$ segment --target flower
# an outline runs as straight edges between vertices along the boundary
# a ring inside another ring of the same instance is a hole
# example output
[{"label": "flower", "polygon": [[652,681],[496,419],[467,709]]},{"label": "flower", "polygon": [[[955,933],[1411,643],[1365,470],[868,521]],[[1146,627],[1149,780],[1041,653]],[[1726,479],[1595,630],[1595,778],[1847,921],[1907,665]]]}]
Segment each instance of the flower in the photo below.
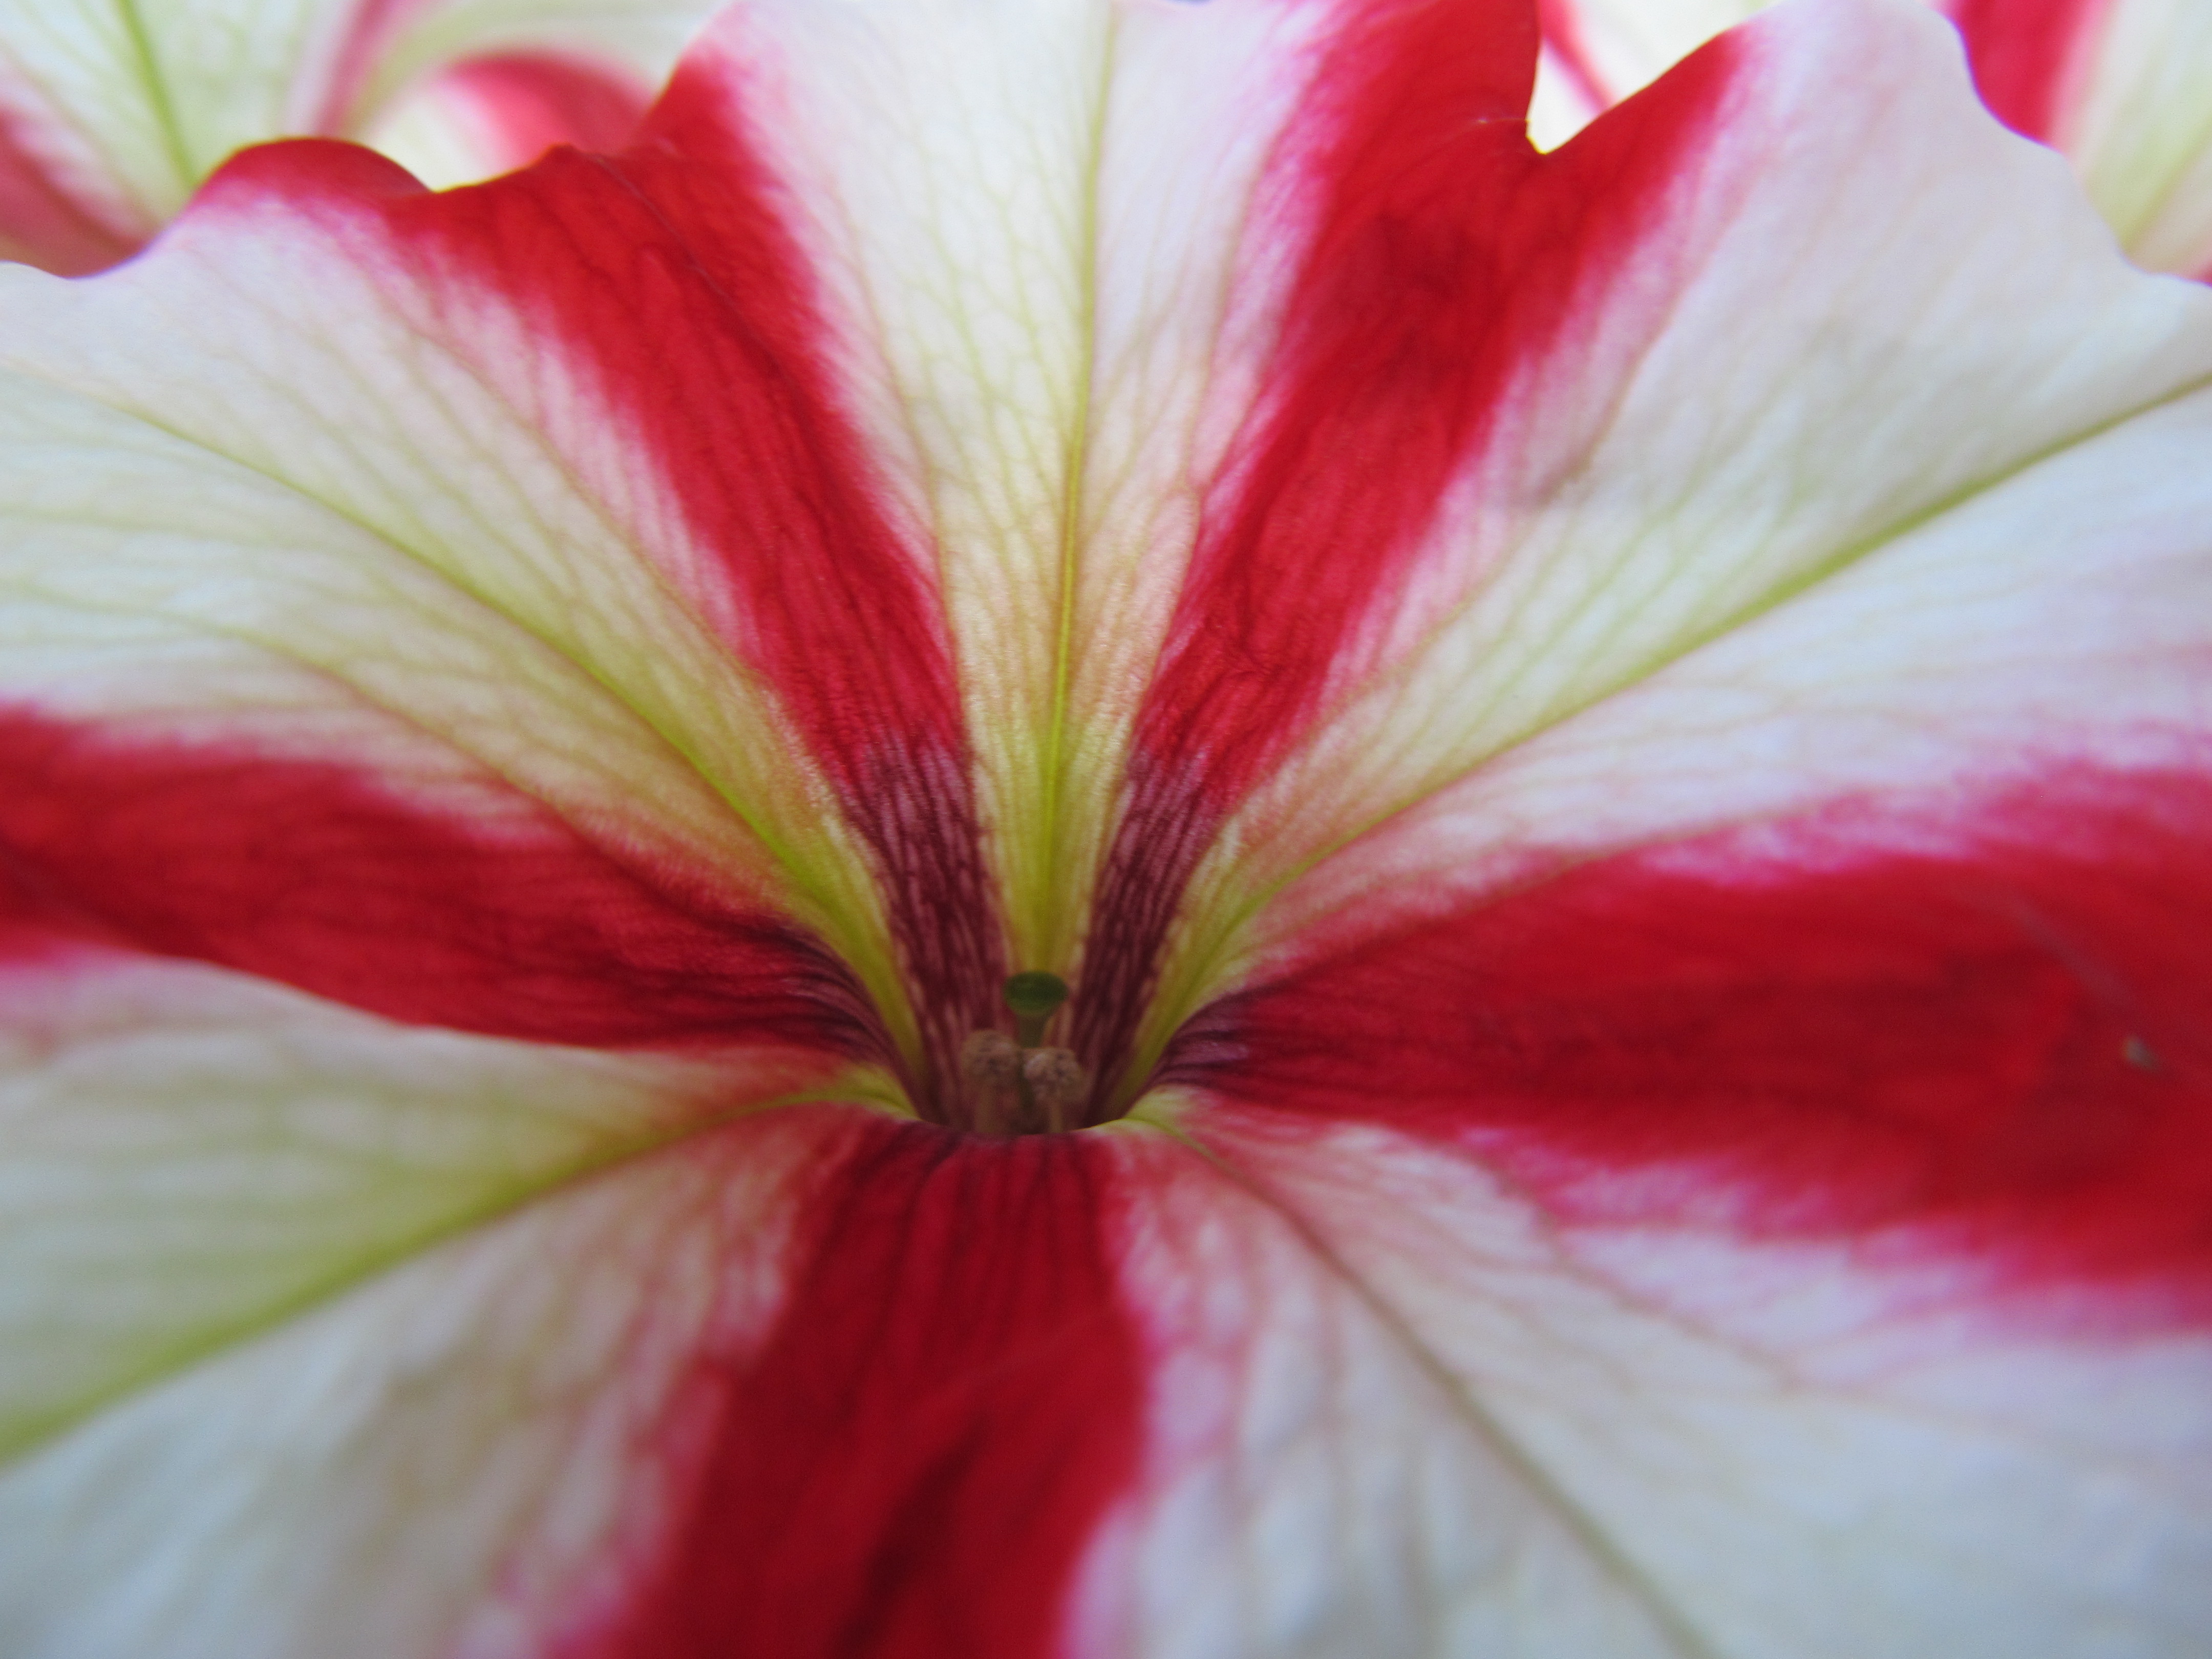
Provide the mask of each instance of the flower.
[{"label": "flower", "polygon": [[[1992,111],[2018,132],[2053,144],[2074,161],[2091,197],[2136,261],[2151,270],[2212,278],[2212,12],[2197,0],[1933,0],[1960,29],[1981,92]],[[1543,0],[1546,49],[1532,115],[1532,131],[1540,143],[1555,144],[1719,31],[1761,10],[1772,0]]]},{"label": "flower", "polygon": [[[434,197],[358,149],[302,141],[240,157],[142,258],[88,282],[0,272],[5,1030],[0,1644],[14,1656],[1394,1655],[2185,1655],[2212,1629],[2207,776],[2212,292],[2127,268],[2060,161],[1987,118],[1943,24],[1913,4],[1814,0],[1730,33],[1546,156],[1522,142],[1536,20],[1512,0],[760,3],[720,19],[632,146]],[[1082,1067],[1081,1133],[1040,1133],[991,1035]]]},{"label": "flower", "polygon": [[559,141],[611,149],[628,138],[686,37],[711,9],[708,0],[9,0],[0,7],[0,255],[69,275],[100,270],[133,252],[177,211],[208,173],[240,146],[294,133],[360,137],[393,155],[432,184],[453,184],[514,168]]}]

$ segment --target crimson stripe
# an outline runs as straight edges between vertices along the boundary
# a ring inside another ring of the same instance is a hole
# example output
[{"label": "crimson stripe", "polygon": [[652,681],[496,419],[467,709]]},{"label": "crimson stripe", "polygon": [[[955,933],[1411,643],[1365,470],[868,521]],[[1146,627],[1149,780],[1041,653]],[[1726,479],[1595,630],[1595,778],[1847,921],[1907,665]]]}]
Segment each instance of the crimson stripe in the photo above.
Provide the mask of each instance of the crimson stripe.
[{"label": "crimson stripe", "polygon": [[2112,0],[1952,0],[1945,8],[1964,38],[1977,87],[1985,104],[1998,118],[2024,136],[2048,142],[2057,140],[2073,90],[2072,81]]},{"label": "crimson stripe", "polygon": [[1014,1659],[1055,1652],[1076,1567],[1109,1507],[1136,1476],[1144,1395],[1139,1337],[1117,1297],[1109,1243],[1115,1149],[1091,1138],[1038,1137],[995,1144],[931,1127],[870,1121],[851,1131],[843,1156],[825,1155],[781,1321],[755,1355],[706,1355],[687,1398],[712,1397],[710,1425],[702,1433],[687,1418],[670,1453],[688,1493],[637,1594],[617,1615],[565,1649],[566,1659]]},{"label": "crimson stripe", "polygon": [[[1269,1109],[1364,1119],[1470,1146],[1567,1217],[1667,1226],[1723,1222],[1752,1237],[1855,1236],[1905,1224],[1948,1248],[1985,1254],[2025,1282],[2137,1279],[2152,1285],[2160,1317],[2212,1318],[2212,782],[2202,776],[2081,777],[1983,807],[1971,821],[1967,851],[1866,853],[1879,827],[1863,809],[1572,869],[1540,885],[1329,960],[1208,1013],[1179,1074]],[[1591,1171],[1666,1170],[1665,1179],[1593,1180]]]},{"label": "crimson stripe", "polygon": [[0,719],[0,935],[25,951],[43,948],[58,934],[210,962],[270,978],[395,1019],[511,1037],[580,1044],[691,1047],[756,1039],[855,1054],[876,1050],[861,993],[831,956],[787,925],[617,860],[540,810],[522,827],[495,830],[413,807],[342,766],[263,759],[243,749],[117,739],[20,712]]},{"label": "crimson stripe", "polygon": [[139,240],[104,223],[57,182],[23,134],[37,125],[36,118],[0,107],[0,256],[21,258],[62,276],[78,276],[104,269],[136,252]]},{"label": "crimson stripe", "polygon": [[591,151],[617,151],[634,136],[646,113],[649,100],[641,88],[605,67],[542,53],[512,53],[478,58],[457,64],[434,83],[472,104],[499,137],[497,171],[523,167],[555,145],[568,143]]},{"label": "crimson stripe", "polygon": [[958,1045],[971,1030],[994,1023],[1001,967],[998,919],[983,861],[951,650],[940,611],[881,502],[883,483],[837,398],[813,275],[778,212],[780,186],[758,157],[730,86],[696,61],[678,74],[633,150],[616,161],[558,154],[529,173],[467,193],[399,204],[394,220],[434,262],[504,294],[595,381],[675,495],[705,562],[702,609],[775,690],[836,786],[844,812],[873,851],[931,1057],[927,1074],[909,1080],[923,1111],[942,1110],[931,1079],[956,1078]]},{"label": "crimson stripe", "polygon": [[[1377,10],[1337,40],[1316,73],[1302,115],[1285,149],[1313,206],[1302,267],[1287,294],[1277,344],[1249,425],[1207,501],[1188,575],[1138,729],[1139,747],[1160,767],[1194,766],[1207,793],[1232,793],[1288,741],[1319,698],[1331,659],[1378,595],[1392,592],[1508,370],[1555,325],[1565,295],[1529,283],[1542,318],[1505,315],[1501,302],[1523,282],[1516,266],[1573,225],[1551,214],[1537,235],[1516,234],[1514,202],[1534,180],[1522,123],[1533,82],[1535,40],[1528,7],[1516,0],[1428,1]],[[1543,275],[1555,284],[1565,270],[1555,258]]]},{"label": "crimson stripe", "polygon": [[1737,64],[1730,42],[1720,41],[1549,157],[1534,154],[1522,128],[1536,58],[1531,9],[1506,0],[1429,1],[1376,12],[1345,37],[1322,65],[1305,119],[1320,130],[1292,136],[1313,221],[1254,417],[1206,500],[1189,575],[1139,720],[1121,823],[1101,880],[1101,933],[1086,951],[1075,1043],[1109,1088],[1147,991],[1164,927],[1212,833],[1252,781],[1284,754],[1324,708],[1334,662],[1402,586],[1449,484],[1492,431],[1507,387],[1625,272],[1710,131]]}]

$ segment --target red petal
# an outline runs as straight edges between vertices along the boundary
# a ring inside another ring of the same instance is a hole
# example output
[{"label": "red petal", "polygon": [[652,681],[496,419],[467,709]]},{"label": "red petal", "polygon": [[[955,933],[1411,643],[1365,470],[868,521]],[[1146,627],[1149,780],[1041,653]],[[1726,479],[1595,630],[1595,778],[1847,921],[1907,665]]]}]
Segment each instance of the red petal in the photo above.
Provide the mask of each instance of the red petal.
[{"label": "red petal", "polygon": [[981,861],[951,658],[940,611],[884,506],[862,443],[834,398],[813,281],[780,217],[771,184],[726,94],[698,68],[679,74],[634,150],[617,161],[558,155],[532,172],[462,195],[401,202],[391,210],[395,233],[437,267],[501,294],[631,420],[636,444],[657,460],[699,550],[698,568],[666,573],[720,624],[734,652],[773,686],[838,790],[843,811],[876,854],[913,985],[928,988],[944,1005],[925,1009],[944,1075],[966,1032],[993,1020],[1000,977],[994,908]]},{"label": "red petal", "polygon": [[2083,778],[1902,836],[1867,812],[1836,811],[1789,830],[1744,831],[1572,868],[1524,890],[1313,967],[1224,1009],[1208,1036],[1242,1053],[1210,1080],[1223,1092],[1285,1109],[1373,1121],[1472,1147],[1567,1218],[1687,1225],[1702,1218],[1750,1237],[1862,1237],[1987,1255],[2020,1283],[2135,1280],[2158,1287],[2147,1304],[2157,1318],[2212,1318],[2212,981],[2202,941],[2212,932],[2212,785],[2201,776]]},{"label": "red petal", "polygon": [[2094,40],[2111,0],[1953,0],[1945,8],[1965,39],[1977,87],[1992,112],[2022,135],[2047,142],[2057,141],[2059,123],[2075,102],[2073,81],[2083,67],[2083,54]]},{"label": "red petal", "polygon": [[1100,934],[1087,946],[1079,1049],[1097,1065],[1122,1052],[1182,887],[1226,811],[1321,714],[1340,660],[1362,646],[1364,624],[1397,590],[1451,483],[1504,413],[1513,378],[1631,266],[1639,241],[1717,119],[1735,61],[1725,43],[1702,54],[1567,153],[1538,158],[1522,131],[1537,42],[1526,6],[1484,3],[1395,7],[1337,41],[1278,168],[1313,200],[1298,276],[1290,286],[1275,358],[1222,477],[1206,499],[1190,573],[1139,722],[1124,819],[1102,883]]},{"label": "red petal", "polygon": [[125,742],[19,713],[1,719],[0,921],[14,919],[10,951],[35,949],[58,931],[224,964],[402,1020],[525,1039],[599,1045],[696,1045],[761,1037],[854,1053],[870,1046],[862,998],[841,966],[788,924],[625,865],[534,805],[498,823],[442,817],[408,804],[343,766],[262,757],[247,750]]},{"label": "red petal", "polygon": [[1116,1152],[1111,1144],[1051,1137],[999,1144],[878,1121],[858,1124],[814,1194],[779,1325],[750,1358],[703,1356],[694,1383],[709,1400],[707,1430],[671,1453],[689,1468],[690,1497],[632,1604],[568,1650],[569,1659],[765,1659],[846,1654],[883,1659],[1006,1658],[1055,1651],[1075,1570],[1104,1514],[1136,1475],[1143,1406],[1138,1332],[1118,1300],[1108,1244]]}]

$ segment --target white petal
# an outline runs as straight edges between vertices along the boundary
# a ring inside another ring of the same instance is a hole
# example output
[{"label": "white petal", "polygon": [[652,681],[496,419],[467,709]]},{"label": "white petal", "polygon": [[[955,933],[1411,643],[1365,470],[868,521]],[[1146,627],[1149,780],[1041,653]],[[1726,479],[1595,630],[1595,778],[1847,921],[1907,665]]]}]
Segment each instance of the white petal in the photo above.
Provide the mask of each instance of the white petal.
[{"label": "white petal", "polygon": [[2115,0],[2105,15],[2084,89],[2059,138],[2079,167],[2092,197],[2114,226],[2131,257],[2148,268],[2212,277],[2212,9],[2187,0]]},{"label": "white petal", "polygon": [[1176,1659],[1233,1654],[1306,1656],[1510,1652],[1534,1659],[1640,1659],[1686,1650],[1669,1639],[1674,1616],[1585,1520],[1557,1503],[1545,1475],[1461,1396],[1460,1379],[1443,1374],[1320,1243],[1218,1169],[1160,1160],[1126,1229],[1123,1285],[1155,1356],[1144,1465],[1135,1487],[1095,1545],[1076,1603],[1075,1651]]},{"label": "white petal", "polygon": [[[1302,1577],[1279,1554],[1181,1573],[1171,1506],[1145,1516],[1140,1534],[1162,1578],[1195,1602],[1306,1594],[1314,1607],[1363,1592],[1395,1608],[1434,1607],[1438,1589],[1402,1583],[1418,1553],[1364,1553],[1366,1518],[1341,1495],[1353,1471],[1395,1484],[1380,1508],[1409,1527],[1440,1474],[1447,1501],[1471,1506],[1471,1482],[1442,1474],[1481,1443],[1522,1479],[1461,1524],[1601,1539],[1613,1566],[1613,1600],[1665,1620],[1650,1650],[1689,1655],[1976,1659],[2031,1652],[2146,1659],[2196,1652],[2212,1610],[2212,1528],[2205,1521],[2212,1448],[2200,1403],[2212,1378],[2212,1342],[2196,1334],[2082,1340],[2037,1319],[1992,1312],[1970,1272],[1880,1258],[1867,1248],[1752,1243],[1684,1219],[1647,1228],[1563,1224],[1461,1152],[1364,1130],[1291,1136],[1251,1115],[1200,1110],[1181,1126],[1314,1241],[1304,1273],[1362,1316],[1310,1333],[1299,1357],[1325,1356],[1300,1410],[1294,1361],[1228,1374],[1238,1394],[1222,1421],[1291,1424],[1247,1466],[1253,1499],[1283,1492],[1285,1538],[1328,1535]],[[1468,1577],[1456,1587],[1490,1607],[1483,1650],[1581,1653],[1645,1650],[1586,1625],[1604,1591],[1546,1583],[1546,1552],[1527,1541],[1494,1586]],[[1305,1302],[1246,1267],[1240,1284],[1286,1324],[1310,1318]],[[1329,1420],[1355,1378],[1387,1376],[1399,1367],[1395,1409],[1373,1398]],[[1192,1486],[1234,1492],[1236,1462],[1192,1452]],[[1394,1455],[1376,1436],[1416,1423],[1427,1434]],[[1433,1637],[1391,1650],[1466,1651],[1474,1644]],[[1212,1326],[1233,1347],[1243,1319],[1215,1313]]]}]

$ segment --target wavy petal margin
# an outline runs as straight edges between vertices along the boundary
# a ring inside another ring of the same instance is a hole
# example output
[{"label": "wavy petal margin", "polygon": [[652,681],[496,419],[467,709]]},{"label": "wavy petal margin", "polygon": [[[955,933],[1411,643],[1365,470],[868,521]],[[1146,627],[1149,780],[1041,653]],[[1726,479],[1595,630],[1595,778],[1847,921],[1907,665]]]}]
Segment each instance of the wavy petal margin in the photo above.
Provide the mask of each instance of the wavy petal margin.
[{"label": "wavy petal margin", "polygon": [[240,147],[288,135],[364,137],[437,185],[456,184],[523,166],[555,143],[612,149],[627,139],[686,40],[712,9],[706,0],[544,0],[520,5],[479,0],[8,0],[0,6],[0,255],[70,275],[105,268],[133,252],[178,211],[198,184]]},{"label": "wavy petal margin", "polygon": [[[2212,13],[2196,0],[1929,0],[1961,32],[1987,106],[2014,130],[2065,152],[2130,257],[2147,269],[2212,279]],[[1547,148],[1562,143],[1597,112],[1648,83],[1703,42],[1753,16],[1773,0],[1544,0],[1546,47],[1531,125]]]}]

